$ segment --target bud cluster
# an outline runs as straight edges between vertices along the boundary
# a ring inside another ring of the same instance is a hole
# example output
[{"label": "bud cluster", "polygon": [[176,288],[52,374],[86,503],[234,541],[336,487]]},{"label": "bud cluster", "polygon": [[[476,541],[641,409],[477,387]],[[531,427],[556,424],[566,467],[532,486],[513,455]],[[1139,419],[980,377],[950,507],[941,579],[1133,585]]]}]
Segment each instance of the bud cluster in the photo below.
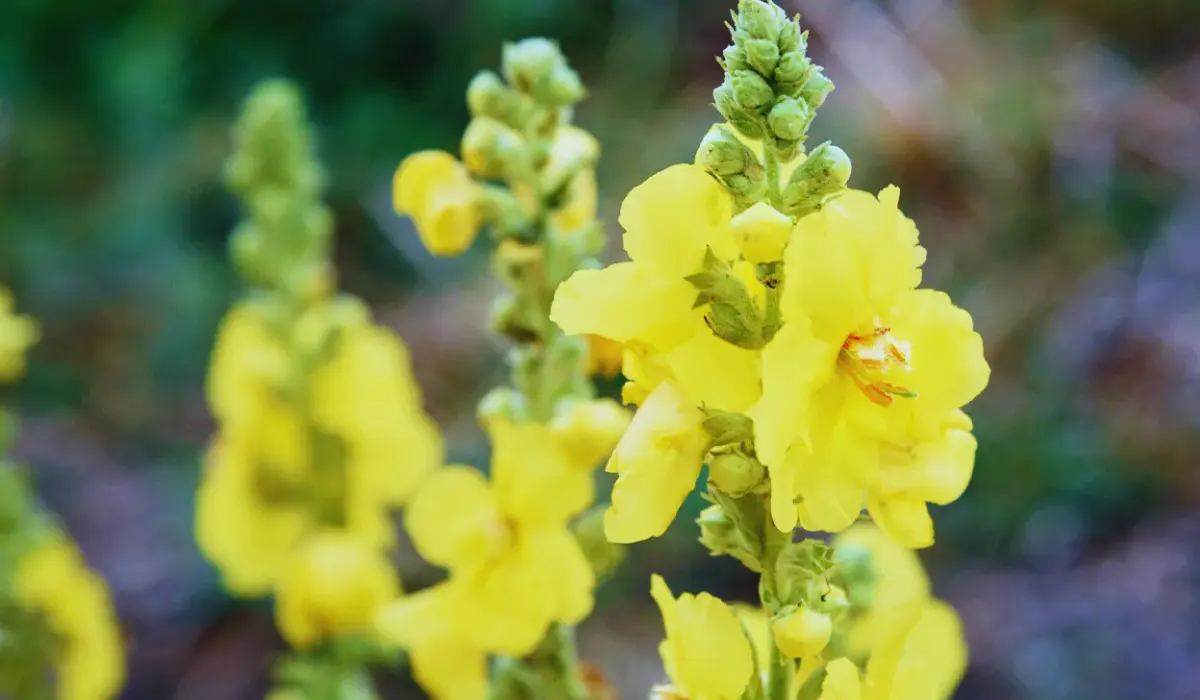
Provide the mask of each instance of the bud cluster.
[{"label": "bud cluster", "polygon": [[747,137],[754,138],[774,138],[783,154],[793,153],[802,145],[816,110],[834,86],[807,56],[807,32],[801,32],[797,18],[790,18],[774,3],[757,0],[741,0],[731,29],[733,44],[725,49],[721,63],[726,73],[725,81],[714,92],[715,104],[723,116]]}]

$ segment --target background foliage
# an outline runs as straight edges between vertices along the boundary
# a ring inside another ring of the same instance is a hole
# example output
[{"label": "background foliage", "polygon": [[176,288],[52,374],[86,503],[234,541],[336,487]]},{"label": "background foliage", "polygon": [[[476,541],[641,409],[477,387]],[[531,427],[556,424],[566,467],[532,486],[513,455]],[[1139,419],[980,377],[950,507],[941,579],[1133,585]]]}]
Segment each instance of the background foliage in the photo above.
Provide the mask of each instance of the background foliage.
[{"label": "background foliage", "polygon": [[[467,117],[461,94],[474,71],[497,64],[502,40],[537,34],[559,39],[593,91],[577,116],[607,146],[601,170],[602,210],[615,237],[617,204],[631,186],[668,163],[688,160],[715,113],[708,104],[728,6],[724,0],[202,0],[8,0],[0,4],[0,282],[12,286],[21,308],[40,317],[46,329],[18,398],[26,418],[20,452],[34,467],[44,494],[115,588],[134,661],[128,698],[259,698],[276,641],[266,609],[234,609],[190,542],[191,494],[209,424],[201,390],[217,321],[238,290],[223,253],[237,209],[218,178],[236,105],[257,80],[282,74],[305,90],[332,182],[339,274],[410,343],[431,411],[447,430],[457,458],[481,460],[482,438],[473,421],[473,403],[502,370],[483,328],[490,286],[482,254],[434,261],[389,207],[390,175],[403,155],[422,148],[454,149]],[[931,253],[925,276],[973,311],[994,368],[993,384],[972,410],[981,444],[975,480],[963,500],[938,512],[940,541],[927,555],[940,591],[962,609],[975,656],[960,698],[1185,698],[1200,682],[1200,516],[1200,481],[1195,462],[1200,432],[1200,51],[1195,34],[1200,6],[1183,0],[1025,3],[1018,0],[813,0],[789,5],[813,32],[812,52],[839,86],[815,124],[814,139],[833,138],[855,158],[854,186],[874,190],[896,181]],[[686,520],[668,538],[636,547],[624,577],[610,586],[585,634],[586,650],[635,698],[659,673],[644,660],[661,631],[643,613],[651,567],[684,585],[749,598],[753,584],[729,562],[706,559]]]}]

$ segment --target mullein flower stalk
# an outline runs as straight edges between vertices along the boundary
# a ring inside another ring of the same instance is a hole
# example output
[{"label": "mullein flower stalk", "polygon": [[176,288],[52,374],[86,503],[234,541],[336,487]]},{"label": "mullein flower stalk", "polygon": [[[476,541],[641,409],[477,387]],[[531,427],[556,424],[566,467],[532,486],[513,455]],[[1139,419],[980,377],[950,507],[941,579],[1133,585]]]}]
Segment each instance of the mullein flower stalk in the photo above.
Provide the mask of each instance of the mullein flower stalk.
[{"label": "mullein flower stalk", "polygon": [[[500,72],[481,71],[466,90],[471,120],[461,140],[461,160],[439,150],[411,154],[398,168],[393,186],[396,211],[411,218],[425,247],[434,255],[458,255],[469,248],[483,229],[491,234],[493,270],[507,289],[493,302],[491,328],[508,341],[509,384],[492,389],[479,404],[479,418],[494,442],[490,485],[465,467],[450,466],[434,476],[409,508],[405,524],[420,554],[451,573],[448,580],[397,604],[380,617],[380,627],[411,654],[416,678],[435,698],[462,698],[584,700],[591,696],[577,655],[573,627],[592,607],[593,588],[621,561],[621,549],[604,540],[597,512],[584,513],[593,500],[592,469],[610,452],[629,420],[616,402],[596,399],[590,372],[606,372],[605,346],[565,334],[548,316],[558,285],[579,269],[597,267],[605,233],[596,218],[595,168],[600,146],[590,134],[570,123],[573,108],[586,92],[555,42],[534,38],[504,46]],[[447,531],[468,527],[473,536],[494,542],[489,548],[464,547],[466,536],[448,536]],[[494,659],[488,676],[464,673],[463,668],[483,669],[485,657]],[[540,551],[523,553],[524,542],[540,542]],[[512,498],[513,492],[527,490],[528,498]],[[514,606],[514,599],[542,598]]]},{"label": "mullein flower stalk", "polygon": [[[0,405],[0,696],[35,700],[110,700],[119,694],[125,678],[124,645],[106,582],[89,568],[72,539],[52,515],[39,506],[22,467],[7,458],[16,436],[16,416]],[[26,350],[39,338],[38,326],[31,318],[14,314],[12,300],[7,290],[0,286],[0,383],[12,382],[24,372]]]},{"label": "mullein flower stalk", "polygon": [[420,479],[443,460],[441,437],[423,411],[404,347],[391,332],[374,324],[362,301],[336,291],[331,261],[332,215],[320,198],[326,180],[315,155],[301,97],[291,84],[275,79],[259,85],[248,98],[234,128],[235,150],[226,163],[226,181],[248,214],[230,236],[230,258],[249,290],[226,315],[216,342],[207,393],[217,425],[198,495],[196,530],[201,551],[216,565],[229,592],[242,597],[274,596],[276,621],[292,651],[277,664],[275,698],[347,700],[374,697],[367,669],[372,664],[392,661],[393,653],[373,636],[374,610],[400,593],[400,583],[388,555],[394,539],[392,512],[405,501]]}]

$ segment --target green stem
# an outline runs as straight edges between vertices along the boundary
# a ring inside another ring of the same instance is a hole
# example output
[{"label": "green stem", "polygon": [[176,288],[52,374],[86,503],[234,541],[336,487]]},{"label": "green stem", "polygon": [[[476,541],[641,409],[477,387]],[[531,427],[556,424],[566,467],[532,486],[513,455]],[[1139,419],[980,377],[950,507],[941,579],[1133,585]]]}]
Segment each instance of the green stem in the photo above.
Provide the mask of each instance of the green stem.
[{"label": "green stem", "polygon": [[[772,521],[767,502],[763,500],[764,511],[763,530],[764,546],[763,569],[760,593],[764,610],[769,617],[777,612],[780,606],[776,588],[775,573],[776,563],[781,552],[792,540],[792,534],[779,531]],[[767,700],[786,700],[795,671],[795,663],[780,652],[771,632],[767,689]]]},{"label": "green stem", "polygon": [[780,180],[780,163],[778,153],[772,138],[768,135],[763,141],[767,186],[767,199],[769,204],[776,209],[781,209],[782,198]]}]

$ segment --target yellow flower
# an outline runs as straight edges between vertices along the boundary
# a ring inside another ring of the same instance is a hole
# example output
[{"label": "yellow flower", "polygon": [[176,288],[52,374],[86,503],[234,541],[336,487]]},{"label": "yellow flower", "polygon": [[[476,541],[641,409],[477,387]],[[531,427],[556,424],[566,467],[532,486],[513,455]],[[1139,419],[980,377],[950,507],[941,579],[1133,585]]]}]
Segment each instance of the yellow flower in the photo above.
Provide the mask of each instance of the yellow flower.
[{"label": "yellow flower", "polygon": [[635,542],[663,534],[698,478],[711,439],[703,426],[704,414],[687,400],[671,382],[664,382],[657,386],[637,412],[606,467],[606,471],[618,474],[612,495],[612,504],[605,515],[605,531],[609,541],[624,543]]},{"label": "yellow flower", "polygon": [[313,524],[314,517],[307,503],[296,492],[305,483],[256,468],[252,455],[231,440],[217,436],[208,453],[204,473],[197,493],[196,538],[200,550],[221,572],[224,585],[235,594],[246,596],[265,595],[271,591],[292,547]]},{"label": "yellow flower", "polygon": [[280,578],[276,595],[276,613],[280,631],[291,646],[302,648],[339,636],[371,632],[375,614],[382,605],[393,600],[400,592],[399,581],[391,564],[381,552],[344,531],[326,530],[309,534],[294,550]]},{"label": "yellow flower", "polygon": [[393,201],[396,212],[412,217],[423,244],[433,255],[450,256],[461,254],[473,243],[481,227],[481,220],[478,208],[478,188],[461,163],[448,153],[437,151],[424,151],[410,155],[399,166],[393,181]]},{"label": "yellow flower", "polygon": [[579,545],[567,527],[569,520],[583,511],[592,501],[594,489],[592,471],[574,460],[570,446],[550,426],[495,417],[486,423],[493,442],[491,484],[478,472],[467,467],[449,467],[433,472],[405,511],[405,525],[419,554],[429,562],[450,569],[450,581],[464,592],[458,604],[470,623],[461,635],[472,648],[513,655],[529,654],[552,622],[576,623],[587,615],[593,606],[594,574]]},{"label": "yellow flower", "polygon": [[952,608],[941,601],[932,601],[921,607],[909,607],[905,625],[881,641],[867,661],[865,673],[860,673],[857,667],[845,657],[828,663],[819,700],[945,700],[952,695],[966,669],[967,654],[960,620]]},{"label": "yellow flower", "polygon": [[562,410],[551,422],[550,427],[555,437],[570,457],[571,463],[580,469],[590,471],[601,461],[608,458],[631,423],[631,413],[609,398],[577,402]]},{"label": "yellow flower", "polygon": [[471,621],[464,619],[463,597],[466,590],[450,583],[441,583],[409,596],[402,597],[381,609],[376,618],[376,629],[381,638],[407,651],[415,680],[434,700],[483,700],[487,694],[487,654],[467,641]]},{"label": "yellow flower", "polygon": [[757,264],[782,260],[786,244],[794,226],[792,219],[776,210],[764,202],[759,202],[733,218],[731,228],[744,258],[748,263]]},{"label": "yellow flower", "polygon": [[[875,526],[866,523],[857,525],[833,537],[832,544],[836,559],[848,573],[867,577],[848,581],[851,597],[855,596],[857,586],[866,586],[870,588],[869,605],[865,611],[856,617],[849,631],[849,648],[857,654],[865,655],[881,640],[894,636],[896,629],[904,627],[912,609],[924,606],[931,598],[930,582],[918,557],[913,551],[897,543]],[[866,569],[854,568],[864,564]]]},{"label": "yellow flower", "polygon": [[58,642],[54,664],[56,696],[59,700],[106,700],[116,697],[124,681],[123,643],[106,583],[88,568],[73,544],[59,533],[20,559],[14,579],[14,591],[19,605],[41,617]]},{"label": "yellow flower", "polygon": [[677,600],[659,575],[653,575],[651,593],[662,614],[666,638],[659,647],[666,673],[671,682],[669,686],[656,688],[654,697],[684,700],[735,700],[741,697],[754,671],[753,650],[733,609],[708,593],[682,594]]},{"label": "yellow flower", "polygon": [[0,287],[0,382],[13,380],[23,373],[25,368],[25,353],[38,339],[40,333],[38,325],[30,317],[16,315],[13,311],[14,306],[12,296],[7,289]]},{"label": "yellow flower", "polygon": [[567,333],[599,335],[630,347],[643,348],[660,355],[680,388],[696,404],[719,410],[741,411],[753,404],[759,393],[758,353],[736,346],[717,337],[704,322],[705,307],[694,307],[699,290],[684,278],[700,272],[708,249],[723,262],[737,261],[738,247],[730,226],[733,205],[729,194],[697,165],[675,165],[655,175],[629,193],[621,207],[620,222],[625,231],[623,242],[631,261],[596,270],[579,270],[557,289],[550,317]]},{"label": "yellow flower", "polygon": [[[797,521],[810,530],[840,531],[852,524],[862,510],[864,490],[877,488],[884,459],[894,449],[909,449],[935,432],[934,425],[975,397],[986,386],[989,370],[969,315],[940,292],[917,289],[926,252],[917,243],[917,229],[898,210],[898,190],[889,187],[876,198],[859,191],[846,191],[822,209],[800,220],[792,233],[785,256],[786,281],[781,303],[785,325],[763,352],[763,397],[750,413],[754,417],[757,454],[772,474],[772,516],[778,528],[790,531]],[[789,494],[800,501],[795,513],[787,504]]]}]

